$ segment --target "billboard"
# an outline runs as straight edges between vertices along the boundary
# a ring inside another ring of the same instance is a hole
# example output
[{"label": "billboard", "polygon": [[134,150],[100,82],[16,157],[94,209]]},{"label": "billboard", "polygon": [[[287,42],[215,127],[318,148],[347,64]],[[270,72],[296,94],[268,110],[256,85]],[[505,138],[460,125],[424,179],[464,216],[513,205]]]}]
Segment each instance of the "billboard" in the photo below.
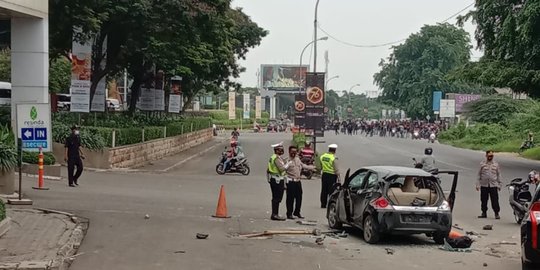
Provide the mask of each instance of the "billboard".
[{"label": "billboard", "polygon": [[[84,43],[80,43],[74,40],[72,43],[72,52],[71,59],[72,57],[71,74],[71,85],[70,89],[71,99],[70,112],[81,112],[88,113],[90,110],[90,93],[91,79],[92,57],[92,45],[93,41],[92,39]],[[83,31],[79,28],[74,28],[74,35]]]},{"label": "billboard", "polygon": [[454,118],[455,116],[455,100],[449,99],[442,99],[440,103],[440,115],[438,115],[442,118]]},{"label": "billboard", "polygon": [[325,97],[325,93],[324,89],[325,83],[325,73],[306,73],[306,89],[305,93],[306,103],[306,118],[305,125],[306,129],[314,130],[314,137],[324,137],[324,119]]},{"label": "billboard", "polygon": [[440,91],[434,91],[433,94],[433,111],[440,111],[442,95],[442,92]]},{"label": "billboard", "polygon": [[306,80],[306,73],[309,69],[308,65],[299,66],[297,65],[262,65],[261,68],[261,84],[263,88],[270,90],[278,90],[287,91],[296,90],[304,87]]},{"label": "billboard", "polygon": [[481,98],[481,95],[467,94],[456,94],[454,95],[455,105],[455,111],[456,113],[460,113],[465,111],[464,106],[466,103],[478,100]]}]

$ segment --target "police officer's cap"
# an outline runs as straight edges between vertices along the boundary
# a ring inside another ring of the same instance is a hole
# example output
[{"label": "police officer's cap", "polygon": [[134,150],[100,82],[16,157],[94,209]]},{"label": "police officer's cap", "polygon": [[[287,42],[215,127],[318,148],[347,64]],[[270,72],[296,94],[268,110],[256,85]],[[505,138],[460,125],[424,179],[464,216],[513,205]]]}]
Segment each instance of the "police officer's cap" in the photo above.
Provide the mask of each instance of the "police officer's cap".
[{"label": "police officer's cap", "polygon": [[330,144],[329,147],[329,149],[337,149],[338,147],[338,145],[336,144]]},{"label": "police officer's cap", "polygon": [[271,145],[272,148],[275,149],[283,148],[284,146],[283,147],[283,142],[282,142],[275,144]]}]

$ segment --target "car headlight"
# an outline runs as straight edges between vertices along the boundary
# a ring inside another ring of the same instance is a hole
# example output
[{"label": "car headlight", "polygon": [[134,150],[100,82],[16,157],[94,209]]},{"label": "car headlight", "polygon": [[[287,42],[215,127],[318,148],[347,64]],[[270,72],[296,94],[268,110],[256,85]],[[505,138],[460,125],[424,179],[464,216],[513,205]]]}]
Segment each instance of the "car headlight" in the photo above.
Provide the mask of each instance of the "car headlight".
[{"label": "car headlight", "polygon": [[440,211],[451,211],[451,209],[449,203],[445,200],[438,208],[437,210]]}]

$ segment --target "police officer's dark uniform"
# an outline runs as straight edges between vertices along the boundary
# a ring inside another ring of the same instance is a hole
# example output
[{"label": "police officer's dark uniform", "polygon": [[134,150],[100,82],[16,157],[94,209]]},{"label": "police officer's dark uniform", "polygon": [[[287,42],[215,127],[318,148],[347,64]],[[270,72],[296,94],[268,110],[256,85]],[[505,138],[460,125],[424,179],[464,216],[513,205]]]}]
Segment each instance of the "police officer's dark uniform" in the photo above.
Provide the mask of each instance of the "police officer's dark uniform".
[{"label": "police officer's dark uniform", "polygon": [[274,150],[274,154],[270,158],[268,164],[267,172],[270,185],[272,193],[272,211],[271,220],[276,220],[283,221],[286,219],[279,216],[279,205],[283,198],[285,187],[285,181],[286,165],[281,156],[284,154],[283,143],[271,145]]},{"label": "police officer's dark uniform", "polygon": [[[68,181],[70,187],[78,186],[78,180],[81,175],[83,171],[83,165],[81,153],[80,149],[81,143],[79,133],[79,126],[72,126],[71,130],[72,132],[70,136],[66,138],[65,145],[65,161],[67,162],[68,172]],[[75,173],[75,167],[78,167]]]},{"label": "police officer's dark uniform", "polygon": [[320,158],[322,168],[321,187],[321,192],[320,196],[321,208],[326,208],[327,204],[328,197],[334,190],[334,186],[338,180],[339,174],[337,167],[335,154],[338,146],[335,144],[331,144],[329,147],[329,152],[322,155]]}]

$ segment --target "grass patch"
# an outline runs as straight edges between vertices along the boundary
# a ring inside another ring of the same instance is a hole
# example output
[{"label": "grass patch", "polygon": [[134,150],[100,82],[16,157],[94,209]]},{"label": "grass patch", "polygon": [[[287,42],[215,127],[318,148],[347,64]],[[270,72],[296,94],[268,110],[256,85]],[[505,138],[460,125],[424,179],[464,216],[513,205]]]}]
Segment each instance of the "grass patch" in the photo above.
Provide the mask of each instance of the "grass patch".
[{"label": "grass patch", "polygon": [[535,147],[537,148],[534,148],[527,150],[522,153],[522,156],[527,158],[536,160],[540,160],[540,147]]}]

